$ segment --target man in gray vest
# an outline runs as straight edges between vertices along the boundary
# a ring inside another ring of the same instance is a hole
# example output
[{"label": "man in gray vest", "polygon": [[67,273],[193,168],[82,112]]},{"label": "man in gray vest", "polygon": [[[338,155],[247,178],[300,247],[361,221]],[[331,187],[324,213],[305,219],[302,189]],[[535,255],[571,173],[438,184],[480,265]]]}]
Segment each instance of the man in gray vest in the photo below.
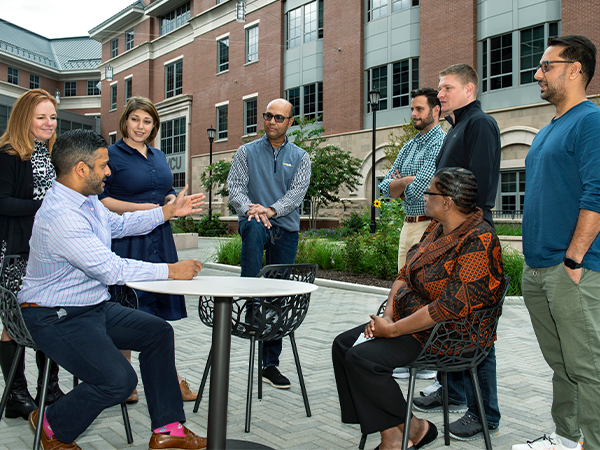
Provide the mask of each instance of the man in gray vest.
[{"label": "man in gray vest", "polygon": [[[294,264],[298,244],[300,223],[300,207],[310,183],[311,167],[309,154],[289,141],[285,133],[294,122],[291,103],[283,99],[275,99],[268,104],[267,111],[263,114],[265,134],[262,138],[241,146],[235,154],[229,174],[227,183],[230,194],[229,202],[235,209],[239,218],[239,232],[242,238],[241,263],[241,277],[255,277],[261,270],[264,250],[266,264]],[[278,388],[286,389],[290,387],[290,382],[278,369],[282,344],[280,340],[263,342],[263,380]]]}]

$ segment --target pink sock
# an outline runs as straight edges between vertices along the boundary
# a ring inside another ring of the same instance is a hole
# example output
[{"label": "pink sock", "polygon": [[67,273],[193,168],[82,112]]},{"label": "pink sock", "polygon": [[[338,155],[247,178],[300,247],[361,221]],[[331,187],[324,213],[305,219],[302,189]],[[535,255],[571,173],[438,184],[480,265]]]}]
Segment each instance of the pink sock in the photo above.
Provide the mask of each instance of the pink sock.
[{"label": "pink sock", "polygon": [[45,412],[46,412],[46,408],[44,411],[43,422],[43,428],[48,438],[52,439],[53,437],[53,432],[47,420]]},{"label": "pink sock", "polygon": [[184,437],[185,435],[183,428],[183,425],[179,422],[174,422],[161,427],[154,430],[155,433],[168,434],[174,436],[179,436]]}]

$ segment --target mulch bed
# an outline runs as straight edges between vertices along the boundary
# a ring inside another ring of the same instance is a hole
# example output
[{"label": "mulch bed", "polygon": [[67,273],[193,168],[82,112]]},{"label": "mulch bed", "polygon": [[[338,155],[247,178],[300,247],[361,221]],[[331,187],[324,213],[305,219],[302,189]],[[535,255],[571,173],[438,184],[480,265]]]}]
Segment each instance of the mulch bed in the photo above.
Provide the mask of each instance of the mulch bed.
[{"label": "mulch bed", "polygon": [[368,274],[354,273],[346,271],[335,271],[318,269],[317,274],[317,278],[321,278],[338,281],[386,288],[389,289],[395,280],[382,279]]}]

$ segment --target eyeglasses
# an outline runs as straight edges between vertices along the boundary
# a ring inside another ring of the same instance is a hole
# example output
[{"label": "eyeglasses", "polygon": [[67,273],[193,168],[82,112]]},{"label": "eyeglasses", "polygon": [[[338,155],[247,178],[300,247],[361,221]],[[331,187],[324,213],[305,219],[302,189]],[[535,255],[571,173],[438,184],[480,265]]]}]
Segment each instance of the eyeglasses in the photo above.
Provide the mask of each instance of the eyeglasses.
[{"label": "eyeglasses", "polygon": [[426,191],[423,193],[424,197],[435,196],[448,196],[448,195],[440,193],[428,192]]},{"label": "eyeglasses", "polygon": [[287,117],[279,114],[275,115],[274,115],[270,113],[263,113],[263,119],[268,122],[269,122],[274,118],[276,123],[283,123],[284,120],[292,118],[294,116],[291,116]]},{"label": "eyeglasses", "polygon": [[576,62],[578,61],[557,60],[545,60],[547,61],[542,61],[536,68],[536,72],[541,69],[543,73],[547,73],[550,69],[550,64],[555,63],[560,63],[571,64]]}]

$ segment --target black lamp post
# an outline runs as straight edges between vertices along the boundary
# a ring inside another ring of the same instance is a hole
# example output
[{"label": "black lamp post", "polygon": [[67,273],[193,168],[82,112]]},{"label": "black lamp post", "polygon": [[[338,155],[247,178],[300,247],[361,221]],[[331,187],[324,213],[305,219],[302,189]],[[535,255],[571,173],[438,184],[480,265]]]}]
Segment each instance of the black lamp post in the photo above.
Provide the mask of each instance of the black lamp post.
[{"label": "black lamp post", "polygon": [[378,106],[380,98],[380,92],[377,90],[371,90],[369,93],[369,101],[373,115],[373,122],[372,145],[372,181],[371,185],[372,189],[371,210],[371,220],[370,229],[371,233],[375,233],[376,229],[376,225],[375,208],[374,204],[375,200],[376,186],[375,179],[376,181],[375,170],[376,160],[375,156],[376,148],[376,113]]},{"label": "black lamp post", "polygon": [[[212,166],[212,144],[216,134],[216,130],[212,126],[206,130],[207,132],[210,145],[209,158],[209,166]],[[209,177],[210,181],[209,186],[209,220],[213,219],[212,218],[212,167],[209,171]]]}]

